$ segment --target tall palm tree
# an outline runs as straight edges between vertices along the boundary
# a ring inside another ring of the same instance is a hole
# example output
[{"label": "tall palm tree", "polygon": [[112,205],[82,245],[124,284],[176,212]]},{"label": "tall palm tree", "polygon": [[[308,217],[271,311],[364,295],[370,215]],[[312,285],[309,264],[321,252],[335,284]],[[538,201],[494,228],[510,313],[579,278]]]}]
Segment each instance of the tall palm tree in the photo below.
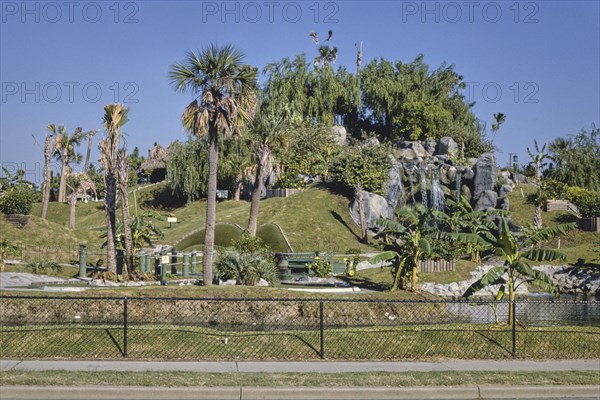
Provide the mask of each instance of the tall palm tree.
[{"label": "tall palm tree", "polygon": [[99,147],[101,155],[101,160],[104,170],[105,198],[105,203],[107,234],[107,267],[109,272],[116,273],[116,218],[117,196],[117,177],[118,173],[117,158],[121,133],[120,129],[127,121],[128,109],[121,104],[115,103],[104,107],[105,113],[103,119],[103,123],[106,134],[105,138],[100,142]]},{"label": "tall palm tree", "polygon": [[74,132],[69,135],[64,125],[61,125],[57,128],[54,124],[50,124],[48,128],[55,138],[54,151],[55,158],[61,161],[61,174],[59,187],[58,202],[66,202],[66,187],[67,177],[69,173],[69,164],[78,159],[78,155],[75,151],[75,147],[80,145],[85,135],[80,127],[76,128]]},{"label": "tall palm tree", "polygon": [[86,155],[83,172],[87,175],[89,167],[89,163],[91,152],[92,144],[94,135],[96,134],[96,130],[92,130],[86,133],[87,140],[88,139]]},{"label": "tall palm tree", "polygon": [[129,272],[132,272],[134,268],[134,247],[132,229],[132,220],[129,208],[128,185],[128,160],[126,146],[118,150],[117,155],[118,187],[122,202],[123,228],[124,236],[125,258],[126,264]]},{"label": "tall palm tree", "polygon": [[44,150],[44,174],[42,190],[42,207],[41,218],[46,219],[47,215],[48,207],[50,199],[51,187],[51,170],[50,166],[52,154],[52,140],[54,134],[50,133],[46,135]]},{"label": "tall palm tree", "polygon": [[207,203],[203,265],[204,284],[208,285],[212,284],[212,271],[216,214],[216,199],[219,132],[226,137],[237,133],[250,118],[256,105],[257,69],[242,63],[244,55],[241,51],[230,45],[219,47],[213,44],[197,52],[189,51],[182,62],[172,65],[169,72],[170,81],[177,92],[191,93],[194,99],[186,108],[182,117],[184,127],[190,133],[198,137],[208,134],[209,142],[209,173],[207,189]]},{"label": "tall palm tree", "polygon": [[270,104],[263,102],[258,108],[250,126],[250,139],[252,151],[255,155],[256,170],[255,175],[255,180],[251,197],[251,204],[249,216],[248,231],[251,236],[256,236],[260,200],[264,186],[265,174],[267,170],[268,164],[272,157],[274,151],[285,146],[285,131],[288,126],[288,122],[287,113],[282,112],[282,107],[278,107],[278,112]]}]

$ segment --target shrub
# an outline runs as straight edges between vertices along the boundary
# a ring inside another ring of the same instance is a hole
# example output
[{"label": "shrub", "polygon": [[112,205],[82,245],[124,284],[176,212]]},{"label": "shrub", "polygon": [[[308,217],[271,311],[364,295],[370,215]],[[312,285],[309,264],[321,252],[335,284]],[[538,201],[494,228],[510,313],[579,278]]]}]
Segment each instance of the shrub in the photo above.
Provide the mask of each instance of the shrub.
[{"label": "shrub", "polygon": [[566,198],[566,194],[568,186],[562,182],[558,181],[554,179],[545,179],[542,183],[542,189],[546,194],[549,199],[562,199]]},{"label": "shrub", "polygon": [[5,214],[22,214],[26,215],[30,213],[32,205],[36,199],[36,193],[32,186],[27,184],[16,184],[6,191],[0,199],[0,211]]},{"label": "shrub", "polygon": [[39,274],[58,273],[62,271],[62,266],[54,261],[48,261],[44,260],[37,262],[30,262],[27,266],[31,269],[33,274]]},{"label": "shrub", "polygon": [[238,239],[231,242],[235,250],[221,254],[215,264],[215,272],[218,278],[224,280],[235,279],[237,284],[244,285],[253,285],[261,279],[261,278],[272,284],[277,280],[277,272],[275,260],[271,255],[270,250],[262,241],[260,238],[250,236],[246,230]]},{"label": "shrub", "polygon": [[577,186],[573,186],[568,188],[566,193],[567,199],[577,207],[583,217],[589,217],[600,216],[600,192],[585,189]]},{"label": "shrub", "polygon": [[330,262],[323,260],[320,256],[316,256],[314,262],[306,265],[308,269],[313,271],[316,277],[327,277],[331,276],[332,270],[332,266]]}]

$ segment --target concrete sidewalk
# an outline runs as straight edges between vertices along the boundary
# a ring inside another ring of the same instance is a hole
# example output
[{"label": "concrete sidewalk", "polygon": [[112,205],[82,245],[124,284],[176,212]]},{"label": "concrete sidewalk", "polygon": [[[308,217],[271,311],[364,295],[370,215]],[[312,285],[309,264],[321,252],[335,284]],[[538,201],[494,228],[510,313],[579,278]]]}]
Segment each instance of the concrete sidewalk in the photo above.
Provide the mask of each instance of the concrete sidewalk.
[{"label": "concrete sidewalk", "polygon": [[0,399],[5,400],[36,400],[40,399],[55,400],[113,400],[117,399],[138,400],[177,400],[200,399],[246,400],[257,399],[290,400],[353,399],[357,400],[426,399],[448,400],[453,399],[472,400],[514,399],[588,399],[595,400],[600,398],[600,388],[596,386],[571,386],[567,387],[551,386],[517,386],[513,387],[490,385],[479,386],[475,385],[454,387],[435,386],[398,388],[380,387],[313,388],[309,387],[295,388],[290,387],[276,388],[249,387],[207,388],[200,387],[180,388],[113,386],[92,386],[70,387],[36,386],[32,387],[20,386],[0,386]]},{"label": "concrete sidewalk", "polygon": [[600,359],[590,360],[523,361],[519,360],[445,360],[434,362],[374,362],[370,361],[358,362],[329,361],[299,362],[243,361],[239,362],[227,361],[172,362],[150,361],[105,361],[33,360],[0,360],[0,371],[16,370],[29,371],[61,370],[70,371],[131,371],[135,372],[152,371],[175,371],[221,373],[250,372],[271,373],[295,372],[300,373],[368,372],[453,371],[596,371],[600,371]]}]

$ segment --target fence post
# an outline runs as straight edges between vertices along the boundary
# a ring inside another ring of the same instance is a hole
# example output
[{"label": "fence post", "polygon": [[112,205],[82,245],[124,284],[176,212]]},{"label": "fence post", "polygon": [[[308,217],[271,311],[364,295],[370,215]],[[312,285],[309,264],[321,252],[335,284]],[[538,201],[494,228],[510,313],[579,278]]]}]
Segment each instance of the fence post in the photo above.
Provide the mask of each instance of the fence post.
[{"label": "fence post", "polygon": [[177,273],[177,264],[178,260],[177,255],[177,250],[173,249],[172,248],[171,263],[171,274],[176,275]]},{"label": "fence post", "polygon": [[512,322],[512,356],[513,360],[517,358],[516,347],[516,313],[515,300],[513,300],[509,305],[512,309],[512,317],[513,315]]},{"label": "fence post", "polygon": [[189,265],[190,257],[189,253],[184,253],[183,256],[183,275],[184,277],[188,277],[189,275]]},{"label": "fence post", "polygon": [[84,244],[80,244],[79,247],[79,278],[83,278],[86,277],[86,272],[87,272],[86,268],[87,264],[87,252],[86,245]]},{"label": "fence post", "polygon": [[194,275],[196,274],[197,258],[197,254],[195,249],[193,249],[191,255],[191,274]]},{"label": "fence post", "polygon": [[319,315],[320,323],[319,321],[320,333],[320,358],[324,360],[324,304],[323,300],[320,300],[319,307]]},{"label": "fence post", "polygon": [[124,296],[124,321],[123,325],[124,329],[123,335],[124,333],[123,340],[123,355],[126,359],[128,356],[128,298]]}]

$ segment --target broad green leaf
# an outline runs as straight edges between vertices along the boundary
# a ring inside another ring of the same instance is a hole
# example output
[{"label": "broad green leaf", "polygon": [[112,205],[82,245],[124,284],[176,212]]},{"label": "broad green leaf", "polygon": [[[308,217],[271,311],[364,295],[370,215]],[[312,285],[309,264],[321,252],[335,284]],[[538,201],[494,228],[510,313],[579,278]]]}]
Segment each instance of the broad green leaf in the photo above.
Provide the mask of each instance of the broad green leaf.
[{"label": "broad green leaf", "polygon": [[384,251],[370,258],[368,261],[372,264],[385,261],[389,261],[397,257],[400,258],[400,256],[397,252],[393,251]]},{"label": "broad green leaf", "polygon": [[555,250],[547,249],[532,249],[522,253],[522,256],[527,259],[533,261],[550,261],[559,260],[563,261],[566,259],[566,255],[563,253]]},{"label": "broad green leaf", "polygon": [[496,295],[495,299],[496,301],[500,301],[504,298],[505,294],[505,286],[506,285],[502,284],[499,289],[497,294]]},{"label": "broad green leaf", "polygon": [[528,238],[523,242],[523,246],[527,247],[527,246],[539,244],[552,239],[558,236],[565,234],[576,227],[576,223],[566,223],[544,228],[536,232]]}]

